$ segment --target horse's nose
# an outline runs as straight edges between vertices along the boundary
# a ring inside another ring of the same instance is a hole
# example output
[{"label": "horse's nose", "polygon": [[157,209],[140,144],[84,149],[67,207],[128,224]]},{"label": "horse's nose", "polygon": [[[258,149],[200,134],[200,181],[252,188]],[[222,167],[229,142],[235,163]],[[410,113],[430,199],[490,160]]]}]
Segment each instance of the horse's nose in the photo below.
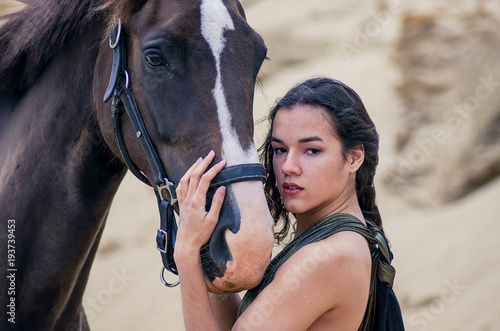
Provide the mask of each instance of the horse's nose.
[{"label": "horse's nose", "polygon": [[225,238],[225,234],[227,230],[236,233],[239,231],[241,222],[241,216],[239,210],[238,205],[231,187],[227,187],[224,203],[221,209],[218,225],[215,228],[210,240],[202,249],[202,267],[208,279],[213,282],[216,277],[223,277],[226,270],[227,263],[233,259],[232,255]]},{"label": "horse's nose", "polygon": [[256,286],[260,280],[269,262],[273,245],[273,222],[267,207],[267,203],[260,182],[234,183],[227,187],[226,195],[218,223],[209,242],[202,250],[202,264],[204,272],[214,288],[209,288],[215,292],[232,292],[250,288]]}]

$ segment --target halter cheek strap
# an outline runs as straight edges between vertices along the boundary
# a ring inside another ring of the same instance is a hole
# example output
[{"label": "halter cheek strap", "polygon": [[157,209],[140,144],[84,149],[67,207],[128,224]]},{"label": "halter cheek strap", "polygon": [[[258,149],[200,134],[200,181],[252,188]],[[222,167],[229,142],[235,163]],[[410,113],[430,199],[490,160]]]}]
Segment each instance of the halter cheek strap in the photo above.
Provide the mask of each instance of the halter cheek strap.
[{"label": "halter cheek strap", "polygon": [[[168,283],[164,277],[164,271],[167,270],[177,275],[177,269],[174,258],[174,251],[177,228],[173,207],[177,202],[177,197],[175,191],[176,185],[168,179],[161,162],[148,134],[130,87],[130,79],[127,66],[125,38],[122,33],[122,26],[119,18],[115,18],[109,36],[109,44],[113,52],[113,62],[109,82],[104,97],[105,103],[112,99],[111,110],[111,115],[114,135],[117,146],[125,164],[137,178],[146,184],[152,186],[148,179],[132,160],[127,150],[123,136],[121,126],[120,115],[124,109],[132,125],[139,143],[147,160],[150,169],[154,177],[154,186],[160,214],[160,227],[157,232],[156,243],[162,259],[163,265],[160,278],[167,287],[174,287],[180,282]],[[260,164],[243,164],[223,168],[211,183],[210,187],[215,188],[237,182],[255,180],[265,182],[266,176],[264,167]]]},{"label": "halter cheek strap", "polygon": [[136,136],[145,155],[150,168],[154,176],[155,183],[158,193],[162,193],[160,189],[169,183],[168,192],[171,197],[175,196],[174,184],[167,180],[162,164],[150,139],[139,111],[134,97],[129,87],[130,81],[127,65],[125,40],[122,35],[121,20],[116,18],[110,35],[109,44],[113,51],[113,61],[110,79],[104,98],[104,102],[108,102],[112,98],[111,112],[114,135],[119,151],[127,166],[135,176],[148,185],[151,185],[146,177],[131,159],[126,148],[123,137],[119,119],[120,113],[120,105],[122,105],[130,120],[136,134]]}]

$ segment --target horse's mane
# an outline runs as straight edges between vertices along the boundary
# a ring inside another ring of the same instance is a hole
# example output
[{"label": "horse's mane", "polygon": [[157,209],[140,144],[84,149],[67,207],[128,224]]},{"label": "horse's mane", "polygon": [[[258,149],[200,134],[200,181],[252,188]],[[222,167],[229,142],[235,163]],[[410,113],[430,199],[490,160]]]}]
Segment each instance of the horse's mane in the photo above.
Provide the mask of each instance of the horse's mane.
[{"label": "horse's mane", "polygon": [[95,20],[102,18],[106,19],[111,15],[123,15],[122,21],[128,20],[133,13],[140,9],[146,0],[139,1],[135,0],[38,0],[18,12],[8,15],[0,27],[0,92],[20,93],[31,86],[35,82],[51,59],[60,52],[67,41],[75,39]]}]

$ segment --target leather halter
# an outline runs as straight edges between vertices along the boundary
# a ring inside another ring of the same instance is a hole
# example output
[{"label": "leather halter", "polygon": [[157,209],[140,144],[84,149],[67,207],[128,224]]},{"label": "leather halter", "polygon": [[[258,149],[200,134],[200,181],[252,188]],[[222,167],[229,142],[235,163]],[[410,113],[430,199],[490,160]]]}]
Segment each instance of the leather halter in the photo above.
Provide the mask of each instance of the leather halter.
[{"label": "leather halter", "polygon": [[[177,230],[177,225],[174,214],[174,205],[177,204],[176,185],[167,178],[166,173],[148,134],[130,87],[130,78],[128,72],[126,54],[126,46],[120,18],[115,18],[109,36],[109,45],[113,51],[113,62],[109,82],[104,97],[105,104],[112,98],[111,113],[114,136],[121,156],[125,164],[137,178],[146,184],[154,187],[158,203],[160,216],[160,227],[157,232],[156,240],[163,264],[160,277],[165,286],[172,287],[178,285],[179,281],[169,284],[164,277],[164,271],[167,270],[177,275],[177,269],[174,258],[174,249]],[[266,177],[265,167],[258,163],[253,164],[243,164],[227,167],[220,171],[210,184],[210,188],[216,188],[223,185],[228,185],[236,182],[260,180],[265,183]],[[154,186],[132,160],[126,148],[122,133],[120,117],[123,108],[130,120],[154,178]]]}]

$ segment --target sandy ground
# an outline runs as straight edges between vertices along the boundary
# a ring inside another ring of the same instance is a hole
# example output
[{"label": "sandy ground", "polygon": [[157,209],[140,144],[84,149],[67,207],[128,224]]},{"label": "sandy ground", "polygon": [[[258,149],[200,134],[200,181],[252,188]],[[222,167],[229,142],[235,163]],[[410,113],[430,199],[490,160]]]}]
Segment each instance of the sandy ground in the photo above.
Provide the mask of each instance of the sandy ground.
[{"label": "sandy ground", "polygon": [[[433,208],[415,207],[400,199],[377,179],[378,201],[395,257],[393,263],[397,270],[395,289],[401,304],[407,330],[466,330],[475,331],[500,330],[500,254],[494,250],[497,235],[500,231],[498,194],[500,190],[500,178],[455,203]],[[270,60],[264,64],[261,76],[262,86],[257,89],[255,103],[256,139],[259,144],[267,127],[257,121],[267,113],[276,98],[297,82],[313,76],[324,75],[339,79],[354,88],[362,97],[379,130],[381,141],[379,174],[383,174],[394,159],[393,144],[399,104],[394,89],[400,74],[391,59],[400,24],[400,11],[391,13],[382,26],[378,19],[381,10],[377,1],[301,0],[243,0],[248,21],[263,36],[269,49]],[[115,198],[84,298],[84,304],[92,330],[183,330],[180,294],[179,288],[167,289],[161,283],[159,277],[161,262],[154,240],[159,220],[155,199],[151,190],[128,174]],[[369,38],[353,52],[343,52],[341,45],[354,44],[359,32],[369,26],[375,27]],[[4,9],[5,0],[0,0],[0,11]],[[403,1],[392,1],[403,5]]]}]

